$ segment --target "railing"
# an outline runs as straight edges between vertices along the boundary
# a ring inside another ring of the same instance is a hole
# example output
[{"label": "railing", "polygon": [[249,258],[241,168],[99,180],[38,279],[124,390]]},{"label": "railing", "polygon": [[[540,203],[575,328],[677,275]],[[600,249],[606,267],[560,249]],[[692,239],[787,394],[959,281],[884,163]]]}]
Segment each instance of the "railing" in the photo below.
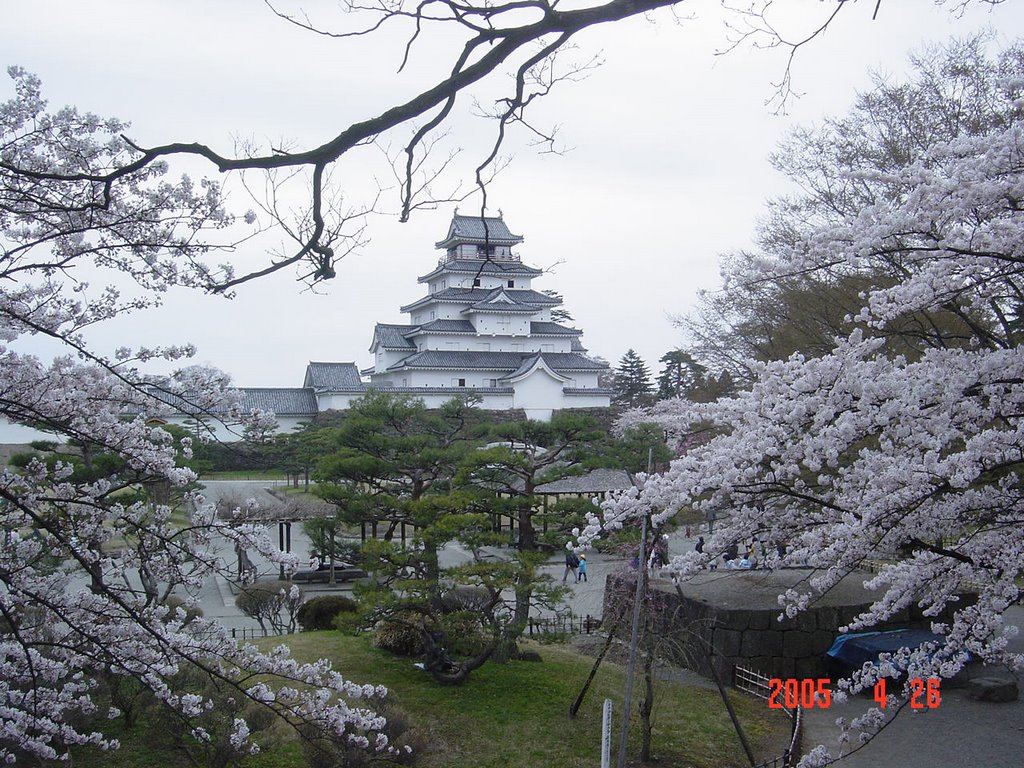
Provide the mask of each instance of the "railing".
[{"label": "railing", "polygon": [[256,627],[257,628],[231,628],[230,632],[233,639],[252,639],[270,637],[282,636],[288,633],[279,630]]},{"label": "railing", "polygon": [[765,700],[769,700],[770,690],[769,682],[771,678],[755,670],[737,665],[734,669],[734,686],[736,689]]},{"label": "railing", "polygon": [[[803,723],[803,709],[798,706],[794,709],[782,708],[792,720],[791,737],[789,746],[779,755],[757,764],[754,768],[792,768],[800,758]],[[770,695],[770,677],[750,668],[737,665],[734,669],[734,685],[736,689],[767,701]]]},{"label": "railing", "polygon": [[590,616],[578,616],[569,614],[548,617],[534,618],[529,618],[527,628],[528,636],[591,634],[601,627],[601,619]]}]

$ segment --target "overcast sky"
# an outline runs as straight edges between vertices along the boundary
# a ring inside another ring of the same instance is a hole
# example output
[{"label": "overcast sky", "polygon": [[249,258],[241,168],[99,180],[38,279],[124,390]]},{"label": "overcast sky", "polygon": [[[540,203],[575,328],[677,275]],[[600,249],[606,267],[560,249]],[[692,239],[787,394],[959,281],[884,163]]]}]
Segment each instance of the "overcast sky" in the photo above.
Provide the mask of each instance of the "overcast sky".
[{"label": "overcast sky", "polygon": [[[512,161],[489,188],[492,215],[500,208],[510,228],[526,238],[519,251],[524,262],[553,271],[535,284],[561,292],[591,352],[614,362],[632,346],[656,373],[658,357],[684,342],[668,318],[692,308],[698,290],[718,287],[718,255],[749,246],[765,200],[788,188],[768,164],[768,154],[791,127],[845,111],[873,68],[897,76],[904,70],[908,51],[991,26],[1004,44],[1024,26],[1023,3],[1008,3],[991,12],[979,3],[960,18],[926,0],[884,0],[873,22],[874,1],[861,0],[848,7],[827,34],[798,53],[792,77],[801,97],[791,100],[784,116],[764,106],[784,68],[784,52],[743,49],[715,56],[728,42],[717,2],[683,2],[675,15],[668,12],[579,34],[577,60],[598,56],[603,63],[582,82],[560,85],[534,116],[541,125],[559,124],[564,155],[537,154],[519,134],[506,147]],[[38,74],[53,108],[66,104],[132,122],[131,137],[145,144],[200,140],[228,153],[236,137],[311,147],[411,94],[451,62],[452,39],[423,43],[402,76],[395,76],[404,37],[385,31],[374,39],[341,42],[311,35],[277,19],[260,0],[32,0],[0,5],[0,47],[4,60]],[[308,360],[372,362],[368,350],[374,322],[406,322],[397,309],[424,294],[415,277],[431,271],[439,255],[433,245],[445,236],[454,205],[419,212],[405,225],[385,213],[395,207],[395,194],[386,189],[366,233],[370,241],[338,265],[338,277],[312,294],[288,271],[242,287],[234,301],[182,291],[168,296],[164,308],[113,324],[92,336],[98,348],[193,342],[199,347],[197,361],[222,367],[242,386],[299,386]],[[471,117],[471,98],[464,98],[448,144],[463,149],[446,181],[467,180],[492,138],[490,122]],[[389,183],[380,151],[366,150],[335,173],[354,205]],[[792,15],[778,19],[795,37],[834,5],[816,0],[778,0]],[[315,0],[281,7],[306,9],[323,26],[345,24],[334,3]],[[253,245],[235,255],[239,263],[259,266],[265,254]],[[481,103],[497,93],[495,84],[479,91]],[[462,203],[461,212],[478,210],[478,201]]]}]

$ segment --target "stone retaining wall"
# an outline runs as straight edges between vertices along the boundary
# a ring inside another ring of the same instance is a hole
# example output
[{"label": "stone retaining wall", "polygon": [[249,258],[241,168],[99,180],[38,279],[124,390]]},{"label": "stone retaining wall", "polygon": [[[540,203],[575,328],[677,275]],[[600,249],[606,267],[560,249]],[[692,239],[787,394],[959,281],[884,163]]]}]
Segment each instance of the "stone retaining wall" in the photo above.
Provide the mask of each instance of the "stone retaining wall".
[{"label": "stone retaining wall", "polygon": [[[655,630],[678,640],[671,644],[678,662],[708,676],[713,666],[724,681],[731,681],[734,666],[740,664],[757,669],[772,677],[787,678],[834,677],[824,655],[837,636],[839,626],[844,626],[869,607],[871,594],[861,584],[870,574],[853,574],[818,604],[790,619],[779,620],[778,594],[808,575],[804,570],[788,569],[776,572],[714,572],[707,578],[681,585],[679,592],[670,582],[653,578],[651,606],[657,615]],[[605,589],[605,627],[618,611],[631,611],[635,573],[610,574]],[[917,607],[905,610],[873,629],[929,628],[934,618],[924,617]],[[617,633],[627,637],[631,626],[628,619],[618,624]]]}]

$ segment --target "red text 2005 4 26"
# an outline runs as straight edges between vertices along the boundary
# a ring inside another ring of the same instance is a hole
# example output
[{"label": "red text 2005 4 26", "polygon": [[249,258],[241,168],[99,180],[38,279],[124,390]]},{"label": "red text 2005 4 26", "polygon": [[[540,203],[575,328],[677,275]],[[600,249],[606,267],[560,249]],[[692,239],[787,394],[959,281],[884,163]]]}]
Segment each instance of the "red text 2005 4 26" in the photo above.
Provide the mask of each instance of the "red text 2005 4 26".
[{"label": "red text 2005 4 26", "polygon": [[[772,678],[769,682],[768,707],[773,708],[794,708],[798,706],[805,708],[828,708],[832,704],[831,680],[827,678],[786,679]],[[912,709],[937,708],[941,704],[940,681],[936,678],[923,679],[916,678],[910,680],[911,692],[910,704]],[[883,677],[873,688],[873,698],[883,710],[887,705],[886,681]]]}]

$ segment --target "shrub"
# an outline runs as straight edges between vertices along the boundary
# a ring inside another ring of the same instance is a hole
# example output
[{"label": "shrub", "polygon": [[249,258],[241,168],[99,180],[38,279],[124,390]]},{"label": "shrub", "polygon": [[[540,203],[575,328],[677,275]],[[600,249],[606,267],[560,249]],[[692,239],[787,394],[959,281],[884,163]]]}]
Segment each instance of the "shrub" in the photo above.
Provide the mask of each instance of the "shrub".
[{"label": "shrub", "polygon": [[481,612],[491,602],[491,596],[486,588],[473,586],[458,586],[450,589],[439,598],[441,611],[445,613],[470,612]]},{"label": "shrub", "polygon": [[373,643],[375,647],[388,651],[397,655],[415,657],[422,656],[425,652],[422,636],[423,621],[421,617],[414,615],[404,615],[382,620],[376,624]]},{"label": "shrub", "polygon": [[39,454],[32,452],[18,452],[12,454],[8,460],[8,464],[13,467],[22,468],[26,468],[33,459],[39,458]]},{"label": "shrub", "polygon": [[292,633],[296,627],[296,614],[303,600],[302,590],[291,582],[268,579],[243,586],[235,601],[239,611],[256,620],[265,631],[269,630]]},{"label": "shrub", "polygon": [[354,613],[358,608],[358,604],[353,599],[339,595],[328,595],[314,598],[305,602],[300,606],[296,618],[303,631],[323,630],[334,628],[334,619],[341,613]]}]

